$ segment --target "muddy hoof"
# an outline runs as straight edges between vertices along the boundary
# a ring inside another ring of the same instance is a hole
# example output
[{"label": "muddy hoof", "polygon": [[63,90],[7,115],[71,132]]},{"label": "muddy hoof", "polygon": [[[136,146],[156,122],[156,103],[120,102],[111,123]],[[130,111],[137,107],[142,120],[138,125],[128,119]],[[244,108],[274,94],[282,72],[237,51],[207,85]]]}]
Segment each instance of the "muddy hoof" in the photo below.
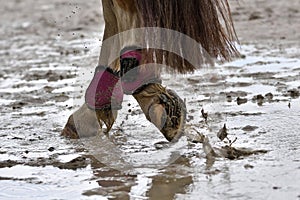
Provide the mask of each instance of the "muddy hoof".
[{"label": "muddy hoof", "polygon": [[73,115],[71,115],[68,120],[67,123],[61,133],[62,136],[73,139],[79,139],[79,136],[77,132],[73,117]]},{"label": "muddy hoof", "polygon": [[161,84],[150,84],[146,86],[141,90],[133,95],[136,99],[141,107],[146,116],[146,118],[156,126],[163,134],[168,141],[176,142],[184,132],[184,127],[186,116],[186,108],[185,104],[181,98],[173,91],[169,89],[164,88]]},{"label": "muddy hoof", "polygon": [[[69,138],[76,139],[83,137],[89,137],[97,135],[101,130],[102,126],[101,120],[99,118],[100,116],[95,111],[90,109],[85,105],[83,105],[80,109],[73,113],[69,118],[64,128],[61,133],[61,135]],[[114,118],[107,118],[105,122],[106,122],[109,127],[111,127],[114,121]],[[101,117],[105,117],[102,114]]]}]

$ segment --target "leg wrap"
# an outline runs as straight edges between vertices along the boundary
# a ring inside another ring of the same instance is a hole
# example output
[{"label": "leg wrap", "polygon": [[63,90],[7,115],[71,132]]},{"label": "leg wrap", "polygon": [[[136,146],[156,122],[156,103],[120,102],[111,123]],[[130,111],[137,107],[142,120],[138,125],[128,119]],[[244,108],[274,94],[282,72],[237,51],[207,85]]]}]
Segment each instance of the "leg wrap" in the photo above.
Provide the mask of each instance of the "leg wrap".
[{"label": "leg wrap", "polygon": [[95,73],[93,78],[89,86],[86,91],[85,97],[85,101],[87,105],[90,109],[97,110],[111,109],[116,110],[121,109],[121,105],[123,100],[123,91],[121,85],[121,81],[119,81],[119,77],[117,73],[115,73],[112,69],[102,66],[98,66],[95,71]]},{"label": "leg wrap", "polygon": [[150,83],[161,83],[161,82],[160,78],[156,75],[155,70],[154,68],[149,65],[147,66],[140,66],[142,57],[141,50],[137,49],[133,47],[134,48],[126,48],[121,51],[120,61],[121,67],[120,73],[122,82],[122,87],[124,91],[125,94],[133,94],[138,91],[143,87],[149,84]]}]

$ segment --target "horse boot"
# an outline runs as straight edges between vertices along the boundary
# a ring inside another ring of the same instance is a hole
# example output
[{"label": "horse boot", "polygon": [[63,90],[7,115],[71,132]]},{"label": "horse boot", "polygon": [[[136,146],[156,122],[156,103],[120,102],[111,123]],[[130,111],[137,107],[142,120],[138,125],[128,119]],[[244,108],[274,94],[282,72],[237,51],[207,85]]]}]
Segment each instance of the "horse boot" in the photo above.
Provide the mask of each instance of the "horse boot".
[{"label": "horse boot", "polygon": [[80,109],[70,116],[66,125],[63,131],[62,130],[62,135],[73,138],[76,138],[96,135],[100,128],[102,128],[102,121],[106,126],[106,133],[109,132],[112,127],[117,115],[117,110],[121,109],[121,105],[123,100],[123,91],[119,79],[119,75],[111,69],[107,67],[101,66],[96,67],[94,76],[91,82],[86,91],[85,96],[85,103]]},{"label": "horse boot", "polygon": [[183,101],[173,90],[167,89],[161,85],[161,79],[156,73],[155,68],[149,64],[145,66],[140,65],[142,55],[140,49],[136,48],[126,48],[121,51],[120,61],[121,67],[121,76],[122,86],[124,93],[133,95],[139,104],[147,119],[156,126],[168,141],[176,142],[184,132],[184,127],[186,116],[186,109],[185,104]]},{"label": "horse boot", "polygon": [[121,81],[119,81],[119,74],[108,67],[98,66],[95,71],[95,74],[93,79],[86,91],[85,97],[85,101],[87,105],[90,109],[95,110],[98,120],[104,122],[107,128],[107,132],[109,132],[112,126],[115,121],[117,114],[117,110],[120,110],[122,107],[123,95],[123,91],[121,85]]}]

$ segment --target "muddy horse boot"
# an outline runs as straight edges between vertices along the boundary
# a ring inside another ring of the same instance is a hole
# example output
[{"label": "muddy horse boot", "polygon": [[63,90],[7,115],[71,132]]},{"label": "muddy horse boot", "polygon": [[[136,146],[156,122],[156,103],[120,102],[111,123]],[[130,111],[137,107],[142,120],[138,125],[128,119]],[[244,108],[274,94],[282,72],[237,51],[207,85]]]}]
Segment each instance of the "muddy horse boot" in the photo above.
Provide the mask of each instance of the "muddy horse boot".
[{"label": "muddy horse boot", "polygon": [[141,66],[140,64],[142,52],[137,48],[126,48],[121,51],[121,55],[120,59],[122,87],[125,94],[133,95],[139,104],[147,119],[155,125],[168,141],[176,142],[183,133],[186,116],[186,109],[185,104],[181,98],[173,91],[162,86],[160,77],[157,74],[154,65],[149,65]]},{"label": "muddy horse boot", "polygon": [[89,86],[86,91],[85,98],[85,103],[80,109],[70,116],[66,125],[62,132],[62,135],[73,138],[77,138],[91,136],[96,135],[102,127],[102,121],[106,126],[106,133],[109,132],[113,125],[117,116],[117,111],[121,109],[121,105],[123,100],[123,92],[119,78],[119,74],[115,72],[110,68],[102,66],[96,67],[94,76]]}]

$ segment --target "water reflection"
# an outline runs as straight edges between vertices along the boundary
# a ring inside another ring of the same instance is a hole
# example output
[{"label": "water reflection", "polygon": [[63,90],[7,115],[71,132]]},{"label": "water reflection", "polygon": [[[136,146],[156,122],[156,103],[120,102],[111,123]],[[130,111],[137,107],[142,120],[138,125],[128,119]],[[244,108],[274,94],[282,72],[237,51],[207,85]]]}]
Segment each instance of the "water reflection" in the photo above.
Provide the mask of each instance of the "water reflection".
[{"label": "water reflection", "polygon": [[141,168],[131,172],[124,172],[113,169],[99,162],[100,161],[92,156],[88,156],[91,161],[91,165],[93,176],[90,181],[96,182],[99,186],[90,190],[85,190],[82,194],[86,196],[110,196],[116,199],[141,199],[145,198],[154,199],[163,199],[161,200],[173,199],[178,193],[185,194],[187,187],[193,183],[193,177],[187,173],[190,166],[188,158],[181,157],[174,163],[164,169],[160,170],[148,168]]}]

